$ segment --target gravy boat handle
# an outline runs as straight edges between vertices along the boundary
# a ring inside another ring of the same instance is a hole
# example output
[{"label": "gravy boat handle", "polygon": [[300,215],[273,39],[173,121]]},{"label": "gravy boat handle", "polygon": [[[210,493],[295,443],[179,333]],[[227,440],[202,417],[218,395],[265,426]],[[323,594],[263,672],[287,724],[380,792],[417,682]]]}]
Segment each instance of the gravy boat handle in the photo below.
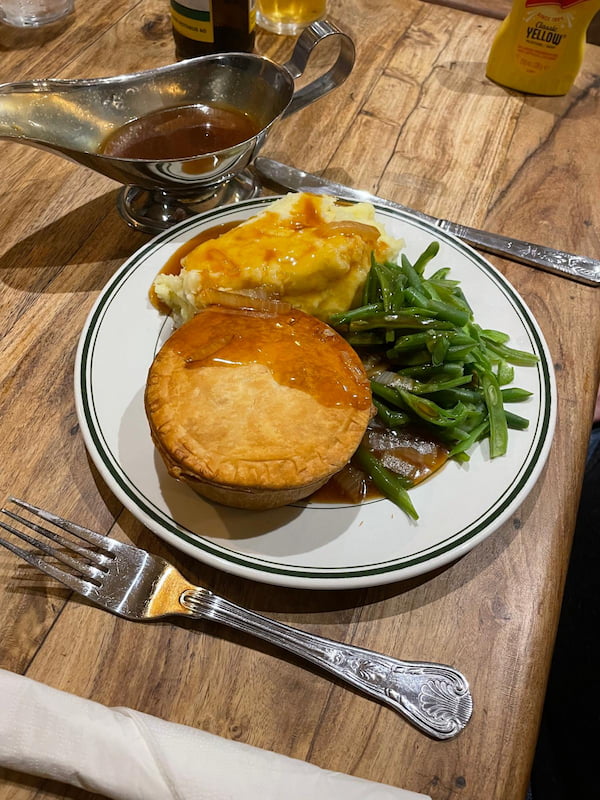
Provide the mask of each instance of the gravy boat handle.
[{"label": "gravy boat handle", "polygon": [[324,73],[294,93],[291,100],[282,116],[286,117],[305,107],[343,83],[352,70],[355,60],[355,48],[352,39],[326,19],[314,22],[303,31],[297,41],[290,60],[283,65],[295,79],[303,74],[313,50],[318,43],[329,37],[335,37],[339,42],[339,52],[335,63]]}]

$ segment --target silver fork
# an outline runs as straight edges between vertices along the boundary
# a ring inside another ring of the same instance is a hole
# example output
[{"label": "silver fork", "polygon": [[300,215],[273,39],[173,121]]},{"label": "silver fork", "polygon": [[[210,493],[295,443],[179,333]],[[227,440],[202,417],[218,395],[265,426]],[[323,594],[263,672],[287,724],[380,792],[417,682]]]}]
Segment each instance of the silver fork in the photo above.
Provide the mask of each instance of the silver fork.
[{"label": "silver fork", "polygon": [[[241,607],[201,587],[191,584],[168,562],[132,545],[119,542],[11,496],[10,502],[75,537],[77,541],[68,540],[60,533],[7,508],[1,509],[0,527],[32,546],[38,552],[23,548],[9,540],[0,538],[0,544],[27,562],[103,608],[130,620],[145,621],[175,615],[213,620],[261,638],[315,664],[368,695],[398,711],[420,730],[436,739],[448,739],[459,733],[469,721],[472,711],[472,699],[466,678],[454,668],[442,664],[403,661],[371,651],[304,632]],[[14,524],[30,529],[43,538],[35,538]],[[43,556],[62,562],[69,570],[64,570]]]}]

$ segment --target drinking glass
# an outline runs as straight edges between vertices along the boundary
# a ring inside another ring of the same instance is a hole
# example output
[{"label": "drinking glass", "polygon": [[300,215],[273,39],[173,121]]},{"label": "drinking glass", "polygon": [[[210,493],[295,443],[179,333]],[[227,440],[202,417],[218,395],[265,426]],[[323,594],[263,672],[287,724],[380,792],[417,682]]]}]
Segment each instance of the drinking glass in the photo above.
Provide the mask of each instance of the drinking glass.
[{"label": "drinking glass", "polygon": [[0,0],[0,22],[19,28],[32,27],[37,27],[60,19],[73,11],[74,7],[74,0]]},{"label": "drinking glass", "polygon": [[322,18],[325,14],[326,8],[326,0],[257,0],[257,23],[264,29],[277,34],[293,35],[298,33],[311,23]]}]

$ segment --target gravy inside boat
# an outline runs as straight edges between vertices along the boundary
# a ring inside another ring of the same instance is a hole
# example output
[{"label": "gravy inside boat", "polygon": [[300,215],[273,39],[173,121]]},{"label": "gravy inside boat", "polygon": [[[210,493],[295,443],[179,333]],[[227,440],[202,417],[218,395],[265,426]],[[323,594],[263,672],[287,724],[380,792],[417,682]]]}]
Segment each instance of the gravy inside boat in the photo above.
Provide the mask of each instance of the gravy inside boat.
[{"label": "gravy inside boat", "polygon": [[132,120],[110,132],[97,149],[100,154],[121,158],[154,160],[185,158],[217,152],[241,143],[255,136],[260,132],[262,125],[246,112],[224,105],[195,104],[159,109]]}]

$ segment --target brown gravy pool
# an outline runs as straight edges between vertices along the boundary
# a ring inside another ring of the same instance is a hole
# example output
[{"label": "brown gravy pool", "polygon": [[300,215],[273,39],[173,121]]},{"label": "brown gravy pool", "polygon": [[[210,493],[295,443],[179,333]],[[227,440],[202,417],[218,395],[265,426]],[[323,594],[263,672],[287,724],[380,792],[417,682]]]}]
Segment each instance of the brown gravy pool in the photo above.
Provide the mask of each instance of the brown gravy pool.
[{"label": "brown gravy pool", "polygon": [[[181,260],[198,245],[205,241],[216,238],[239,224],[239,220],[215,226],[203,231],[181,245],[177,249],[169,258],[160,270],[158,274],[178,275],[182,267]],[[153,283],[149,291],[149,299],[153,306],[162,313],[166,314],[170,314],[170,308],[160,301],[155,292]]]},{"label": "brown gravy pool", "polygon": [[[408,426],[402,430],[401,443],[394,444],[392,436],[391,440],[371,448],[375,456],[381,460],[392,459],[398,463],[400,472],[410,478],[415,486],[439,470],[448,461],[448,448],[417,427]],[[309,498],[310,501],[326,504],[358,504],[368,500],[380,498],[384,496],[369,477],[364,475],[361,485],[361,498],[352,497],[344,490],[345,480],[338,481],[335,476]]]},{"label": "brown gravy pool", "polygon": [[150,160],[181,159],[218,152],[250,139],[260,132],[261,126],[249,115],[231,107],[206,105],[188,105],[157,110],[129,122],[111,132],[104,140],[98,149],[99,153],[120,158],[143,159]]}]

